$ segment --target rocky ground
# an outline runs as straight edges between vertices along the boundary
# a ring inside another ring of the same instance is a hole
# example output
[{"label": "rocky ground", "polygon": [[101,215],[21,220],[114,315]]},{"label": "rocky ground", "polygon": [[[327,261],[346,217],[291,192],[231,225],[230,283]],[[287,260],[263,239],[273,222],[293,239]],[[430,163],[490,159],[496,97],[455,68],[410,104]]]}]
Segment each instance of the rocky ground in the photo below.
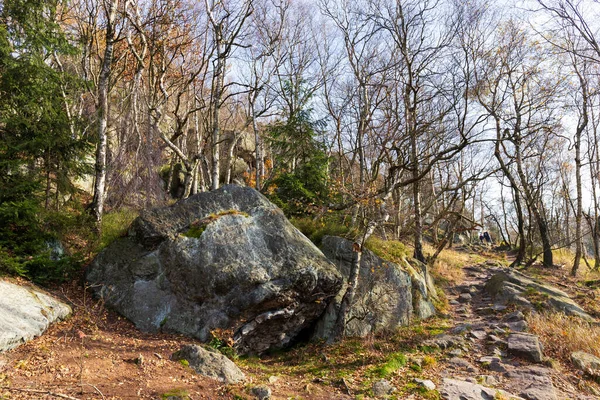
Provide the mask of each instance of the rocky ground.
[{"label": "rocky ground", "polygon": [[[246,377],[244,382],[229,384],[197,374],[195,365],[184,360],[172,360],[172,354],[194,340],[174,335],[140,333],[133,325],[91,298],[76,282],[56,288],[51,292],[72,306],[75,314],[66,321],[55,324],[41,337],[0,355],[0,399],[180,399],[247,399],[264,398],[281,399],[362,399],[388,396],[393,399],[500,399],[521,398],[533,400],[600,399],[600,389],[593,379],[574,368],[571,362],[560,355],[554,342],[543,346],[528,325],[526,313],[528,306],[505,305],[482,289],[498,267],[498,262],[478,261],[465,263],[456,273],[462,277],[446,284],[445,290],[449,301],[441,316],[394,332],[365,339],[350,339],[332,346],[315,343],[260,357],[233,358]],[[579,301],[585,299],[584,308],[596,318],[593,299],[596,289],[578,286],[564,277],[566,271],[558,270],[544,272],[551,281]],[[228,354],[226,343],[212,343]],[[532,300],[531,293],[523,293]]]},{"label": "rocky ground", "polygon": [[499,392],[506,398],[523,398],[533,400],[575,399],[597,399],[600,393],[594,394],[594,386],[586,385],[586,393],[581,392],[581,374],[555,363],[544,353],[543,345],[537,336],[527,332],[528,326],[523,313],[516,307],[493,301],[492,297],[484,290],[485,284],[494,273],[500,272],[492,263],[465,267],[467,281],[451,289],[451,312],[454,325],[447,333],[430,341],[431,345],[454,347],[449,353],[450,357],[444,361],[445,369],[441,372],[442,384],[439,390],[443,396],[451,398],[485,399],[485,392],[492,398]]}]

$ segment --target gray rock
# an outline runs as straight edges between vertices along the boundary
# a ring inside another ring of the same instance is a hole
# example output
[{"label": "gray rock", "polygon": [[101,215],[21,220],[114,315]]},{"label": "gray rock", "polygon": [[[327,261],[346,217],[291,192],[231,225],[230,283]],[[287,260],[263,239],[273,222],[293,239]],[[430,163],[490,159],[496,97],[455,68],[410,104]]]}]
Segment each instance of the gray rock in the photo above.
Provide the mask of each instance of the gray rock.
[{"label": "gray rock", "polygon": [[556,391],[550,378],[550,371],[546,368],[536,366],[532,366],[511,371],[506,374],[508,381],[507,385],[519,392],[522,397],[529,400],[556,400],[557,398]]},{"label": "gray rock", "polygon": [[579,369],[593,376],[600,377],[600,358],[588,353],[580,351],[571,353],[571,357],[572,363]]},{"label": "gray rock", "polygon": [[508,336],[508,352],[511,354],[526,358],[534,362],[542,362],[543,356],[542,346],[537,336],[523,333],[513,333]]},{"label": "gray rock", "polygon": [[139,329],[152,332],[161,331],[181,333],[205,341],[212,339],[211,331],[221,329],[233,332],[234,347],[240,354],[259,353],[289,345],[300,332],[311,326],[322,313],[330,299],[339,292],[342,282],[341,274],[313,244],[289,223],[281,211],[255,190],[228,184],[216,191],[194,195],[171,206],[143,211],[130,228],[128,237],[116,240],[98,255],[86,272],[86,279],[106,304],[134,322]]},{"label": "gray rock", "polygon": [[252,395],[256,397],[256,399],[261,400],[269,400],[271,397],[272,393],[271,389],[267,386],[263,385],[259,385],[261,386],[256,386],[251,389],[251,391]]},{"label": "gray rock", "polygon": [[465,359],[457,357],[453,357],[448,361],[450,365],[451,365],[456,368],[460,368],[464,369],[469,372],[476,372],[477,368],[470,363],[470,362]]},{"label": "gray rock", "polygon": [[503,396],[507,399],[514,400],[522,400],[521,398],[510,394],[502,390],[486,387],[475,383],[454,379],[444,378],[440,389],[440,393],[445,400],[493,400]]},{"label": "gray rock", "polygon": [[40,335],[55,321],[64,319],[71,314],[71,307],[59,301],[32,285],[22,286],[0,279],[0,352],[14,348]]},{"label": "gray rock", "polygon": [[491,386],[497,385],[500,383],[498,379],[494,376],[490,375],[484,375],[480,377],[484,385]]},{"label": "gray rock", "polygon": [[458,298],[458,301],[461,303],[467,303],[471,301],[472,299],[472,295],[468,293],[461,293]]},{"label": "gray rock", "polygon": [[572,316],[576,316],[589,321],[593,321],[593,318],[588,314],[563,291],[550,285],[539,282],[533,278],[514,270],[505,269],[501,272],[496,274],[489,279],[485,286],[485,290],[497,300],[504,303],[512,303],[531,309],[532,305],[530,301],[524,297],[525,293],[532,290],[541,294],[546,300],[544,306],[552,307],[556,310]]},{"label": "gray rock", "polygon": [[423,342],[423,345],[432,347],[436,347],[442,349],[446,349],[462,345],[464,341],[460,336],[454,336],[446,334],[441,334],[434,337]]},{"label": "gray rock", "polygon": [[491,334],[488,338],[490,342],[494,343],[495,344],[506,344],[506,341],[499,337],[495,335]]},{"label": "gray rock", "polygon": [[430,380],[425,380],[417,378],[414,378],[413,381],[426,389],[430,391],[436,389],[436,385]]},{"label": "gray rock", "polygon": [[528,325],[526,321],[524,320],[520,320],[522,321],[508,322],[501,325],[515,332],[523,332],[527,330],[528,330]]},{"label": "gray rock", "polygon": [[470,335],[475,338],[479,340],[482,340],[486,338],[487,336],[487,332],[483,330],[475,330],[470,332]]},{"label": "gray rock", "polygon": [[[408,325],[414,317],[415,310],[413,306],[414,302],[412,277],[406,269],[407,265],[403,266],[383,260],[370,251],[365,249],[362,254],[358,288],[355,292],[354,301],[349,310],[348,319],[345,329],[345,336],[353,336],[362,337],[384,331],[392,331],[401,326]],[[353,242],[339,237],[325,236],[322,240],[321,248],[326,257],[336,265],[346,282],[349,276],[354,255],[353,248]],[[315,337],[328,339],[332,333],[333,327],[337,318],[339,307],[344,294],[343,288],[328,306],[325,312],[317,324],[314,334]]]},{"label": "gray rock", "polygon": [[241,382],[245,380],[245,376],[241,370],[229,359],[219,352],[215,350],[196,345],[184,345],[180,350],[174,353],[170,358],[174,361],[187,360],[190,367],[194,369],[197,373],[220,381],[227,384],[232,384]]},{"label": "gray rock", "polygon": [[388,381],[384,379],[381,379],[381,380],[374,382],[372,388],[374,396],[378,398],[384,398],[394,393],[397,389]]},{"label": "gray rock", "polygon": [[452,350],[448,353],[450,356],[457,357],[461,357],[463,355],[463,351],[462,350],[457,348]]},{"label": "gray rock", "polygon": [[524,320],[524,314],[520,311],[517,310],[506,315],[502,318],[502,321],[509,322],[514,322]]}]

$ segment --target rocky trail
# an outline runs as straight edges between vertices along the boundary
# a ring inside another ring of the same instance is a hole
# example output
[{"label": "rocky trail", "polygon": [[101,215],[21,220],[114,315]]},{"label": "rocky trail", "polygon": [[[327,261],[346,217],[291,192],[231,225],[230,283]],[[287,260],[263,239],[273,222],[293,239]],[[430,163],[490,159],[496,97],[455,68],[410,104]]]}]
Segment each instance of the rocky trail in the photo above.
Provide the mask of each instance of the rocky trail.
[{"label": "rocky trail", "polygon": [[[202,399],[263,399],[286,400],[366,399],[379,398],[415,400],[502,400],[515,399],[538,400],[583,400],[600,398],[597,386],[591,378],[543,347],[539,338],[531,333],[526,314],[540,308],[542,299],[556,309],[585,320],[594,320],[560,289],[503,267],[496,261],[466,264],[463,278],[445,287],[449,305],[442,315],[401,329],[392,336],[372,336],[362,339],[348,339],[338,345],[326,346],[321,343],[303,344],[288,351],[257,357],[231,358],[245,377],[241,383],[231,372],[207,372],[189,356],[175,358],[174,353],[182,354],[182,345],[200,343],[178,335],[142,333],[131,323],[105,307],[101,301],[92,299],[75,283],[55,288],[53,294],[69,303],[73,309],[73,316],[50,327],[45,334],[0,355],[0,399]],[[208,377],[222,374],[235,377],[229,383]],[[187,347],[187,352],[199,353],[194,347]],[[216,358],[214,351],[203,358]],[[563,288],[555,278],[554,284]]]},{"label": "rocky trail", "polygon": [[564,400],[571,399],[585,400],[598,399],[598,396],[582,394],[577,388],[577,383],[581,378],[576,374],[567,374],[552,367],[551,362],[545,357],[542,344],[537,336],[527,333],[528,326],[523,313],[512,304],[507,306],[504,301],[496,301],[485,289],[493,275],[504,272],[492,262],[488,264],[482,264],[466,267],[466,280],[460,285],[451,287],[448,294],[451,307],[450,316],[454,326],[448,332],[429,341],[429,345],[444,348],[453,348],[449,352],[449,357],[444,361],[445,367],[440,374],[441,386],[439,390],[443,398],[467,400],[492,399]]}]

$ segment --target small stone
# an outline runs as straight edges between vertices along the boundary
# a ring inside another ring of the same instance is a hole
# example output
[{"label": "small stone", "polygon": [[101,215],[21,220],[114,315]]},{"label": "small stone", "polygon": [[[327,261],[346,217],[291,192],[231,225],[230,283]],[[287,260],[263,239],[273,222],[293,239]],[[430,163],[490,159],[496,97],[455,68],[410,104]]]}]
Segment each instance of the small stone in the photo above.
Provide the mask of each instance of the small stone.
[{"label": "small stone", "polygon": [[272,376],[274,375],[270,376],[269,375],[268,382],[271,384],[273,384],[277,382],[278,380],[279,382],[279,377],[277,376]]},{"label": "small stone", "polygon": [[498,379],[495,377],[491,375],[484,375],[480,377],[483,384],[490,386],[498,385],[499,383]]},{"label": "small stone", "polygon": [[483,356],[485,357],[481,357],[479,360],[480,363],[488,363],[497,362],[501,362],[501,360],[499,357],[493,356]]},{"label": "small stone", "polygon": [[458,300],[461,303],[467,303],[471,301],[472,299],[472,298],[471,294],[467,293],[463,293],[459,295]]},{"label": "small stone", "polygon": [[142,354],[139,354],[139,356],[133,360],[135,364],[141,367],[144,363],[144,358]]},{"label": "small stone", "polygon": [[414,378],[414,382],[420,385],[426,389],[430,391],[436,389],[436,385],[430,380],[425,380],[417,378]]},{"label": "small stone", "polygon": [[454,357],[449,360],[449,364],[450,364],[457,368],[462,368],[468,371],[469,372],[475,372],[477,369],[470,362],[465,359],[457,357]]},{"label": "small stone", "polygon": [[505,315],[502,319],[502,321],[509,322],[513,322],[520,321],[524,319],[524,314],[520,311],[516,311]]},{"label": "small stone", "polygon": [[506,341],[495,335],[492,334],[488,336],[489,341],[493,343],[506,344]]},{"label": "small stone", "polygon": [[450,300],[449,303],[451,305],[455,306],[461,304],[458,301],[453,299],[454,300]]},{"label": "small stone", "polygon": [[463,355],[463,351],[462,350],[457,348],[458,349],[454,349],[448,353],[450,356],[457,357],[461,357]]},{"label": "small stone", "polygon": [[522,321],[510,322],[506,323],[505,325],[511,330],[517,332],[523,332],[527,330],[528,329],[528,325],[526,321],[524,320],[520,320]]},{"label": "small stone", "polygon": [[498,312],[503,311],[507,309],[507,306],[505,305],[499,304],[495,304],[491,307],[493,311]]},{"label": "small stone", "polygon": [[197,373],[206,376],[216,379],[227,384],[233,384],[241,382],[245,380],[245,376],[241,370],[229,359],[214,349],[196,345],[183,345],[180,350],[174,353],[170,359],[174,361],[187,360],[190,367],[194,369]]},{"label": "small stone", "polygon": [[508,349],[509,353],[526,358],[534,362],[541,362],[543,358],[542,347],[537,336],[529,334],[519,333],[514,333],[509,335],[508,340]]},{"label": "small stone", "polygon": [[372,389],[375,396],[375,397],[382,398],[389,396],[397,390],[390,382],[384,379],[381,379],[381,380],[374,382]]},{"label": "small stone", "polygon": [[450,329],[450,331],[449,332],[453,334],[459,334],[471,329],[471,324],[460,324]]},{"label": "small stone", "polygon": [[461,345],[463,343],[463,339],[459,337],[446,334],[440,334],[431,339],[427,340],[422,344],[426,346],[437,347],[441,349],[446,349],[452,347]]},{"label": "small stone", "polygon": [[472,337],[477,338],[475,339],[481,340],[485,339],[487,336],[487,332],[486,332],[482,330],[475,330],[470,333]]},{"label": "small stone", "polygon": [[271,397],[272,393],[271,389],[267,386],[263,385],[259,385],[261,386],[256,386],[251,389],[251,393],[255,396],[256,399],[261,400],[269,400]]}]

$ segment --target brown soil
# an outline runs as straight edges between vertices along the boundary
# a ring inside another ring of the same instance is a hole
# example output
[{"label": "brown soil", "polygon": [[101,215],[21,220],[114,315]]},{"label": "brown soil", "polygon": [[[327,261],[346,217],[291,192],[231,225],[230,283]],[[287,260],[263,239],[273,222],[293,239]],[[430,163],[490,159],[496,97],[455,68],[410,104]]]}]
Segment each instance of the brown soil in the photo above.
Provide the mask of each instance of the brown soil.
[{"label": "brown soil", "polygon": [[[184,343],[194,343],[191,339],[176,335],[141,333],[128,321],[103,307],[101,303],[89,298],[76,283],[50,291],[73,306],[74,314],[67,320],[53,325],[42,336],[0,356],[0,399],[50,399],[65,398],[88,399],[161,399],[167,394],[187,394],[190,399],[230,399],[250,397],[247,392],[253,381],[263,381],[269,378],[245,370],[249,378],[248,385],[225,386],[214,380],[197,375],[192,369],[168,358]],[[307,394],[307,383],[300,377],[293,378],[287,377],[269,385],[274,392],[273,399],[284,399]],[[334,388],[322,388],[314,384],[309,398],[320,399],[345,398]]]}]

